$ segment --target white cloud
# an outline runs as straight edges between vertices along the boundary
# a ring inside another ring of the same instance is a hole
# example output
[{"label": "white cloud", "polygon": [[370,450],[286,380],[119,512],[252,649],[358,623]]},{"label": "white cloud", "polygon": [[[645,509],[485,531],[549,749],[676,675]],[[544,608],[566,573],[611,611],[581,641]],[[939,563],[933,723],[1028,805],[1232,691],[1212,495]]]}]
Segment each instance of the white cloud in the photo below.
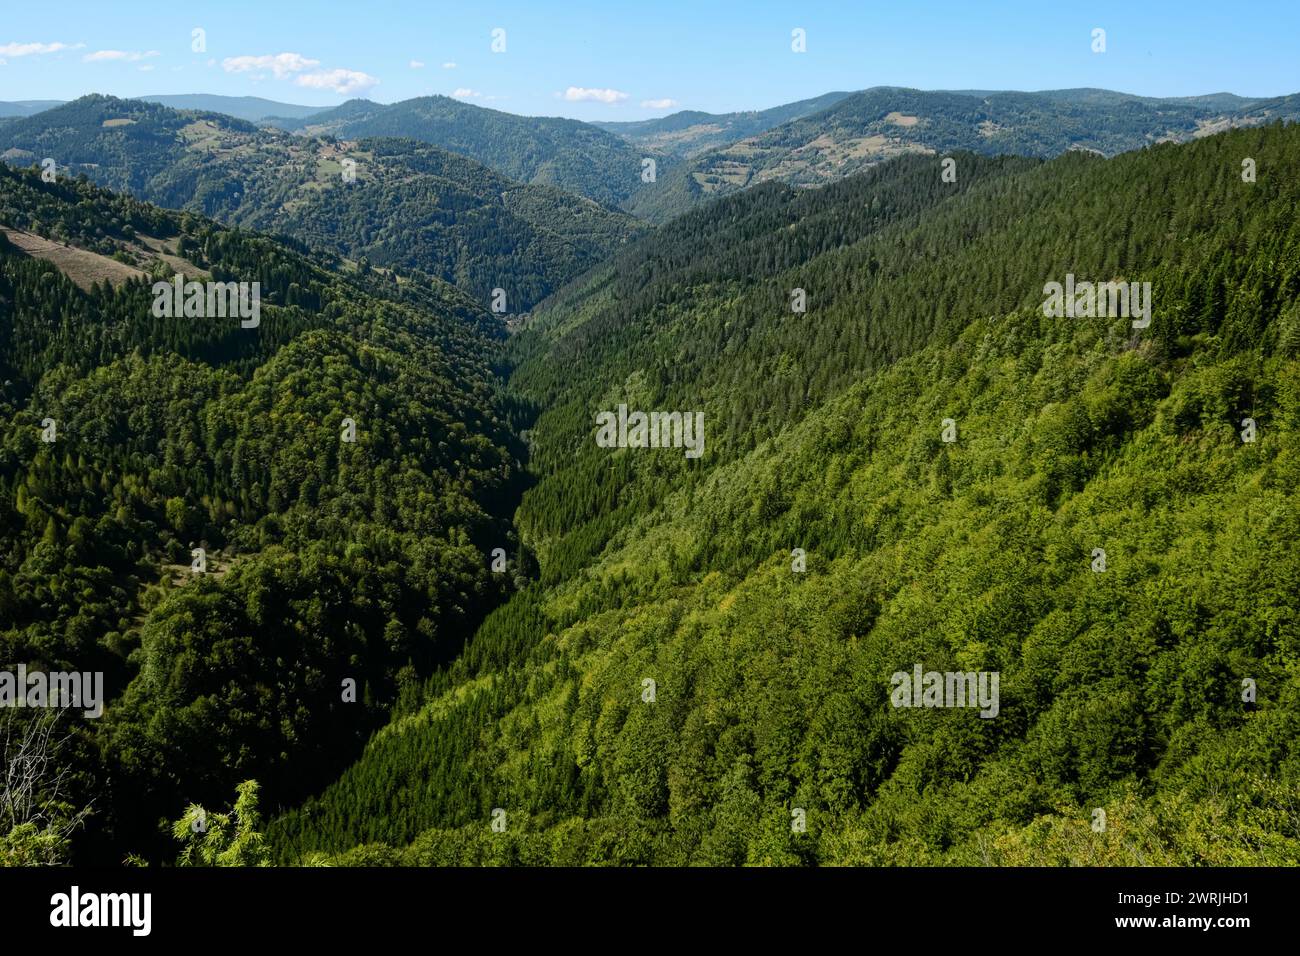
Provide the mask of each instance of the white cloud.
[{"label": "white cloud", "polygon": [[319,65],[321,61],[302,56],[301,54],[285,52],[274,55],[228,57],[222,60],[222,67],[227,73],[258,72],[270,71],[278,80]]},{"label": "white cloud", "polygon": [[363,72],[344,69],[332,69],[297,76],[295,83],[300,86],[317,89],[328,89],[343,95],[368,91],[380,82],[377,78]]},{"label": "white cloud", "polygon": [[414,59],[409,62],[409,67],[412,69],[420,69],[424,68],[426,64],[422,61]]},{"label": "white cloud", "polygon": [[454,98],[483,98],[483,93],[469,88],[457,88],[449,95]]},{"label": "white cloud", "polygon": [[615,104],[628,98],[628,94],[623,92],[612,89],[580,88],[571,86],[562,94],[564,99],[571,102],[597,101],[609,104]]},{"label": "white cloud", "polygon": [[443,69],[454,69],[458,66],[454,61],[449,61],[441,64]]},{"label": "white cloud", "polygon": [[0,46],[0,57],[9,58],[16,58],[31,55],[54,53],[66,50],[78,49],[84,47],[85,43],[67,44],[59,42],[51,43],[37,43],[10,43]]},{"label": "white cloud", "polygon": [[160,55],[159,51],[153,50],[145,52],[113,50],[100,50],[83,56],[83,62],[94,62],[117,61],[135,62],[147,58],[156,57]]},{"label": "white cloud", "polygon": [[147,72],[152,71],[156,68],[151,64],[145,64],[136,68],[142,72]]},{"label": "white cloud", "polygon": [[669,98],[663,98],[659,99],[654,99],[644,100],[640,103],[642,107],[656,110],[673,108],[679,105],[677,100]]},{"label": "white cloud", "polygon": [[222,60],[222,68],[229,73],[252,73],[255,80],[264,78],[269,73],[277,79],[293,78],[296,85],[307,88],[331,90],[344,95],[368,90],[380,82],[377,78],[360,71],[338,68],[305,72],[320,65],[320,61],[291,51],[273,55],[228,57]]}]

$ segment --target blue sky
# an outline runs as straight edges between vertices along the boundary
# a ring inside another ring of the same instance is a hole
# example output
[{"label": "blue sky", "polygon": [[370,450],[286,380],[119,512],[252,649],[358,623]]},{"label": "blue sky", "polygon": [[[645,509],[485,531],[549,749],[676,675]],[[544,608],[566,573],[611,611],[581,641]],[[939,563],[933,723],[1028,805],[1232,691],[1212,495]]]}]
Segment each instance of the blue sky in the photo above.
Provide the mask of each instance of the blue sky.
[{"label": "blue sky", "polygon": [[[70,99],[91,91],[125,96],[200,92],[256,96],[322,106],[362,95],[385,103],[436,92],[516,113],[598,119],[639,119],[687,108],[717,112],[768,107],[830,91],[894,85],[933,89],[1043,89],[1094,86],[1147,95],[1179,96],[1222,91],[1264,97],[1300,91],[1300,0],[1234,3],[1181,0],[978,2],[974,0],[801,2],[644,0],[493,2],[284,2],[273,0],[172,4],[126,0],[45,4],[7,0],[0,24],[0,100]],[[806,30],[807,52],[791,52],[791,30]],[[1106,30],[1106,53],[1091,51],[1093,28]],[[492,53],[492,30],[505,29],[505,53]],[[205,30],[206,52],[192,51],[192,29]]]}]

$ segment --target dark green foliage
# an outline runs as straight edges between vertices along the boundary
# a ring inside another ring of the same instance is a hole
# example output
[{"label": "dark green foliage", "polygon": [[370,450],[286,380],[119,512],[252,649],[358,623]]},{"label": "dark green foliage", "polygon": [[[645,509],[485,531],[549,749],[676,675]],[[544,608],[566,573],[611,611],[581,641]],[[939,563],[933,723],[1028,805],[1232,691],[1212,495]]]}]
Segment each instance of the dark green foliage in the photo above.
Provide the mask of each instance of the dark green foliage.
[{"label": "dark green foliage", "polygon": [[[958,182],[943,182],[939,156],[905,156],[815,191],[768,184],[699,209],[640,241],[555,295],[504,351],[493,320],[445,283],[341,270],[284,242],[127,205],[82,182],[43,186],[32,172],[0,174],[4,221],[141,258],[140,227],[213,276],[266,276],[265,337],[145,319],[146,282],[80,291],[53,268],[0,245],[0,413],[0,640],[5,659],[106,670],[110,712],[82,730],[79,785],[112,779],[102,820],[79,846],[85,857],[176,852],[158,826],[254,777],[265,787],[269,824],[244,826],[251,852],[234,860],[358,864],[1299,864],[1300,688],[1293,663],[1300,648],[1300,373],[1294,339],[1300,292],[1300,128],[1278,124],[1104,158],[1076,152],[1050,160],[958,154]],[[596,447],[595,415],[617,406],[705,413],[705,453]],[[891,674],[923,668],[999,673],[999,714],[890,706]],[[1150,281],[1153,323],[1043,315],[1045,281]],[[209,548],[212,573],[195,581],[186,562],[196,543]],[[503,547],[509,573],[492,576],[486,552]],[[46,415],[62,423],[54,446],[38,438]],[[338,441],[343,416],[357,419],[357,443]],[[1241,181],[1241,158],[1256,159],[1259,181]],[[1096,808],[1110,814],[1105,834],[1088,826]],[[807,292],[807,313],[791,311],[791,290]],[[520,496],[525,442],[532,485]]]},{"label": "dark green foliage", "polygon": [[256,227],[288,233],[316,247],[347,256],[366,255],[374,264],[423,270],[467,290],[479,301],[489,303],[494,288],[505,290],[509,312],[524,311],[638,233],[638,226],[629,218],[550,186],[522,186],[460,156],[411,141],[375,139],[358,143],[359,180],[351,185],[333,182],[309,193],[309,198],[282,209],[270,206],[248,221]]},{"label": "dark green foliage", "polygon": [[[431,279],[427,287],[400,289],[366,276],[344,279],[322,262],[256,235],[145,207],[83,183],[42,184],[37,174],[0,168],[0,223],[77,239],[122,243],[127,222],[166,239],[218,279],[263,282],[262,325],[246,330],[234,319],[154,318],[148,279],[80,290],[52,266],[0,244],[0,356],[5,364],[0,416],[0,660],[43,669],[103,670],[109,703],[105,717],[81,728],[100,752],[77,763],[82,796],[112,777],[113,790],[99,798],[87,853],[164,852],[153,823],[178,814],[187,801],[221,800],[238,781],[256,775],[273,806],[300,799],[339,773],[403,690],[453,656],[480,617],[503,597],[510,577],[489,573],[488,551],[497,545],[518,553],[506,520],[517,490],[518,448],[489,361],[500,326],[458,291]],[[207,550],[209,575],[190,574],[191,549]],[[42,421],[57,421],[57,441],[42,442]],[[341,441],[344,418],[356,422],[356,441]],[[355,680],[355,703],[344,701],[343,680]]]},{"label": "dark green foliage", "polygon": [[[1285,344],[1300,294],[1300,128],[1272,126],[1106,159],[1072,154],[1049,162],[958,157],[965,181],[940,186],[938,158],[904,158],[817,192],[767,186],[704,208],[660,231],[552,300],[531,330],[512,341],[514,389],[543,411],[529,435],[538,484],[525,495],[517,525],[540,561],[541,581],[495,612],[455,666],[377,735],[341,780],[267,828],[277,858],[414,864],[751,863],[1297,864],[1300,860],[1297,649],[1300,582],[1300,370]],[[703,409],[709,430],[704,459],[687,462],[679,451],[596,448],[594,414],[621,402],[638,409]],[[1042,315],[1043,283],[1066,275],[1153,283],[1153,324],[1138,331],[1125,318],[1059,319]],[[1000,672],[1000,714],[891,708],[890,675],[924,669]],[[796,286],[809,292],[808,314],[792,314],[787,295]],[[1242,183],[1241,157],[1252,156],[1269,175]],[[1105,834],[1090,829],[1094,807],[1111,815]],[[1246,416],[1260,425],[1256,443],[1238,436]],[[507,810],[506,832],[490,830],[493,808]],[[795,808],[807,811],[807,834],[791,832]],[[807,551],[807,572],[792,571],[792,549]],[[1092,570],[1093,548],[1107,551],[1106,572]],[[940,438],[947,417],[959,427],[955,444]],[[1258,683],[1258,699],[1243,701],[1243,679]]]}]

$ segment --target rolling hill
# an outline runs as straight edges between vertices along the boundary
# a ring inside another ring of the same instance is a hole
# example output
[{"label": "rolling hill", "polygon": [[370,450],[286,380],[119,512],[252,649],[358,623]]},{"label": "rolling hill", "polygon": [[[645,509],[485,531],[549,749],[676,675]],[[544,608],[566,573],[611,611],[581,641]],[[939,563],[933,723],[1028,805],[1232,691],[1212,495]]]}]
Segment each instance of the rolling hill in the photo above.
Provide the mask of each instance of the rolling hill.
[{"label": "rolling hill", "polygon": [[654,222],[663,222],[701,202],[771,180],[807,187],[833,181],[889,158],[909,152],[930,153],[967,150],[988,155],[1011,154],[1048,158],[1070,150],[1090,150],[1108,156],[1164,141],[1181,142],[1236,126],[1300,118],[1300,103],[1291,97],[1257,101],[1224,94],[1161,101],[1102,90],[1067,90],[1038,93],[1004,92],[933,92],[879,86],[843,98],[830,107],[731,144],[696,155],[632,198],[627,209]]},{"label": "rolling hill", "polygon": [[[548,181],[646,152],[608,132],[418,100],[383,108],[356,100],[293,131],[135,100],[88,97],[0,127],[0,658],[34,668],[102,671],[108,699],[102,720],[77,718],[58,755],[67,786],[48,821],[0,833],[0,860],[173,863],[203,842],[190,820],[240,794],[238,863],[358,865],[1300,865],[1300,218],[1300,137],[1295,98],[1149,100],[1098,90],[997,93],[870,90],[690,158],[619,200],[665,223],[653,229]],[[152,284],[177,274],[202,282],[258,282],[262,314],[255,330],[221,317],[159,315]],[[1150,315],[1060,314],[1044,306],[1050,284],[1077,280],[1141,290]],[[897,695],[897,678],[921,672],[998,678],[990,710]],[[600,440],[616,409],[697,421],[698,448]],[[484,305],[496,286],[533,314],[512,337]],[[411,131],[533,171],[524,183]],[[710,135],[690,114],[630,136]],[[49,719],[39,708],[4,708],[5,733]],[[61,174],[47,183],[35,164],[49,155]]]},{"label": "rolling hill", "polygon": [[710,148],[727,144],[759,134],[775,126],[825,109],[852,94],[845,92],[831,92],[820,96],[767,109],[714,114],[697,111],[680,111],[661,118],[628,122],[596,122],[592,124],[649,149],[681,157],[689,157]]},{"label": "rolling hill", "polygon": [[0,118],[28,116],[63,104],[66,101],[52,100],[30,100],[23,101],[0,102]]},{"label": "rolling hill", "polygon": [[392,137],[416,139],[471,158],[512,179],[525,183],[556,186],[611,206],[619,206],[641,187],[642,159],[653,156],[659,164],[659,175],[674,164],[671,156],[639,148],[612,133],[581,121],[552,117],[528,117],[472,105],[446,96],[429,96],[383,105],[355,99],[335,109],[283,126],[309,134],[329,134],[343,138]]},{"label": "rolling hill", "polygon": [[[461,286],[485,303],[495,288],[505,289],[510,313],[521,312],[601,259],[642,228],[633,218],[553,187],[515,183],[472,160],[414,141],[325,141],[264,128],[217,113],[177,110],[141,101],[91,95],[33,117],[11,121],[0,130],[0,160],[22,167],[52,156],[64,171],[83,173],[100,184],[164,206],[200,213],[235,225],[288,235],[345,258],[368,260],[373,265],[417,270]],[[354,181],[344,182],[344,163],[354,163]]]},{"label": "rolling hill", "polygon": [[179,94],[138,97],[143,101],[157,104],[180,110],[190,110],[220,113],[253,122],[270,118],[282,118],[292,120],[304,119],[332,108],[329,107],[312,107],[280,102],[253,96],[229,96],[209,94]]}]

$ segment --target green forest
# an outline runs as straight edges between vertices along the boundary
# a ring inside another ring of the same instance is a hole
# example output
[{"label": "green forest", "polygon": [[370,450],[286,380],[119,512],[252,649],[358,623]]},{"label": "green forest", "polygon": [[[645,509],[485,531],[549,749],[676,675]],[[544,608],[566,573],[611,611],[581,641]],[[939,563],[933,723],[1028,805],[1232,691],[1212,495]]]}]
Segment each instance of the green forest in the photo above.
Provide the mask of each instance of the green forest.
[{"label": "green forest", "polygon": [[[345,142],[297,136],[215,113],[174,109],[142,101],[93,94],[17,122],[0,129],[0,151],[14,165],[25,166],[58,157],[60,176],[84,175],[96,183],[165,207],[186,211],[278,237],[292,245],[306,243],[322,255],[425,274],[460,287],[487,305],[494,289],[504,290],[508,312],[521,313],[640,233],[643,227],[628,215],[549,185],[519,183],[469,158],[411,139],[364,139]],[[638,183],[639,159],[629,178]],[[351,182],[343,177],[350,161]]]},{"label": "green forest", "polygon": [[295,130],[348,138],[392,137],[419,140],[477,161],[518,182],[556,187],[612,207],[625,203],[641,186],[642,159],[650,155],[669,168],[675,163],[672,155],[634,145],[619,136],[588,123],[553,116],[527,117],[462,102],[447,96],[423,96],[387,105],[355,99],[333,109],[284,125]]},{"label": "green forest", "polygon": [[[540,562],[541,578],[491,615],[451,671],[428,682],[424,706],[399,713],[337,782],[266,828],[275,860],[378,864],[778,864],[1295,865],[1300,859],[1298,644],[1300,407],[1300,130],[1277,125],[1111,158],[1069,154],[1048,162],[959,155],[957,184],[942,183],[936,158],[906,157],[818,191],[756,188],[679,219],[549,302],[541,322],[510,342],[511,389],[541,411],[528,437],[538,484],[526,492],[515,523]],[[702,409],[715,426],[705,458],[594,447],[592,409],[630,407]],[[1001,672],[1002,710],[994,721],[967,712],[890,709],[889,675],[921,661],[934,668]],[[1157,308],[1149,330],[1120,319],[1045,319],[1040,308],[1044,281],[1067,273],[1152,282]],[[792,288],[807,290],[807,314],[790,310]],[[1241,177],[1244,156],[1264,172],[1251,184]],[[496,808],[508,814],[504,834],[488,826]],[[957,441],[942,441],[944,419],[956,422]],[[805,811],[806,833],[791,827],[793,810]]]},{"label": "green forest", "polygon": [[[408,296],[372,274],[347,275],[265,238],[149,207],[81,182],[43,183],[36,172],[0,168],[0,210],[9,225],[105,244],[144,232],[176,243],[214,276],[255,277],[262,281],[265,313],[255,335],[234,322],[151,319],[148,278],[82,291],[50,264],[24,256],[0,241],[0,355],[4,355],[0,462],[0,634],[4,660],[41,669],[103,670],[112,702],[103,721],[75,728],[66,743],[79,771],[69,802],[95,807],[83,837],[88,844],[156,854],[158,819],[179,815],[175,801],[210,802],[225,796],[231,779],[258,778],[266,800],[290,803],[333,779],[417,677],[449,658],[509,586],[485,559],[491,547],[515,548],[508,506],[523,479],[511,405],[490,363],[501,326],[459,290],[434,283]],[[190,573],[195,547],[209,553],[208,574]],[[45,420],[57,423],[57,440],[43,441]],[[355,703],[343,701],[344,680],[354,681]],[[354,441],[343,441],[345,417],[355,423]]]},{"label": "green forest", "polygon": [[[474,149],[411,130],[406,112],[345,103],[361,167],[387,171],[353,192],[336,183],[337,143],[132,101],[86,98],[60,108],[77,122],[8,120],[0,137],[26,152],[1,167],[0,295],[0,660],[34,670],[103,671],[105,716],[5,709],[5,738],[47,734],[57,767],[38,779],[36,808],[0,803],[0,864],[196,865],[1300,865],[1300,221],[1300,126],[1276,122],[1105,156],[1064,146],[903,154],[810,189],[774,180],[718,197],[652,229],[610,208],[632,194],[574,197],[573,167],[492,169],[446,152],[520,148],[520,135],[474,127]],[[261,282],[262,323],[154,318],[150,285],[178,271],[202,279]],[[596,415],[617,406],[704,413],[706,453],[597,446]],[[999,713],[891,707],[891,674],[925,670],[1000,673]],[[1045,316],[1044,285],[1065,278],[1151,283],[1153,320]],[[35,235],[134,269],[132,278],[89,282],[28,251]],[[48,183],[35,165],[53,136],[66,165],[125,150]],[[532,319],[510,335],[487,298],[503,285]],[[565,137],[565,129],[532,122],[528,136]],[[761,134],[785,137],[815,113]],[[861,93],[829,109],[864,109]],[[103,127],[125,109],[136,123]]]}]

